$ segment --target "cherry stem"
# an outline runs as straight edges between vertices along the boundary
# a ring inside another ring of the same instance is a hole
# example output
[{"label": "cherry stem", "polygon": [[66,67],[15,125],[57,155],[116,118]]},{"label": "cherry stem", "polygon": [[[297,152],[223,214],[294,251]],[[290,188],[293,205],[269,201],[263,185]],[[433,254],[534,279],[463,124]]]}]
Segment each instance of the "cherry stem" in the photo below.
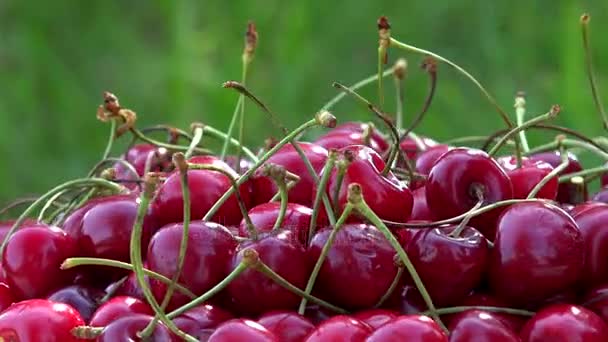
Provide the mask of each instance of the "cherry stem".
[{"label": "cherry stem", "polygon": [[563,183],[570,182],[571,179],[578,177],[584,177],[586,178],[595,176],[603,174],[607,172],[608,172],[608,166],[600,166],[598,167],[591,168],[581,171],[567,174],[559,177],[559,183]]},{"label": "cherry stem", "polygon": [[[594,153],[604,160],[608,160],[608,153],[604,151],[596,146],[591,144],[584,141],[569,139],[565,139],[560,143],[566,148],[580,148]],[[530,155],[542,152],[552,151],[559,148],[559,144],[556,140],[552,142],[538,146],[525,153],[525,155]]]},{"label": "cherry stem", "polygon": [[265,174],[271,177],[277,186],[280,197],[280,206],[279,213],[277,217],[273,226],[272,231],[276,231],[280,229],[283,224],[287,208],[288,200],[288,193],[286,181],[286,172],[285,168],[279,165],[271,164],[267,164],[265,167]]},{"label": "cherry stem", "polygon": [[80,195],[75,196],[70,202],[67,206],[57,210],[50,215],[47,219],[48,222],[53,222],[57,216],[61,213],[63,214],[61,218],[55,223],[57,226],[61,226],[67,218],[70,213],[75,209],[79,208],[87,202],[98,192],[97,188],[93,187],[87,191],[80,199],[79,197]]},{"label": "cherry stem", "polygon": [[149,132],[160,131],[164,131],[169,135],[167,140],[169,143],[176,144],[181,136],[189,141],[192,140],[192,136],[187,132],[178,128],[167,125],[161,125],[157,125],[141,128],[140,131],[145,134]]},{"label": "cherry stem", "polygon": [[[459,145],[473,143],[484,142],[489,141],[490,143],[499,140],[499,136],[490,137],[486,136],[464,136],[444,141],[443,144],[450,145]],[[509,140],[505,143],[508,145],[513,145],[513,142]],[[501,132],[505,132],[505,130],[501,130]],[[482,149],[484,148],[479,148]]]},{"label": "cherry stem", "polygon": [[[328,158],[321,172],[321,176],[320,180],[317,184],[317,188],[313,204],[313,208],[312,215],[309,227],[308,238],[308,244],[310,244],[315,233],[315,228],[316,230],[318,216],[320,208],[321,200],[324,193],[327,197],[327,190],[326,188],[336,162],[336,160],[338,153],[335,149],[331,149],[328,154]],[[327,211],[327,205],[325,210]]]},{"label": "cherry stem", "polygon": [[390,45],[390,25],[387,18],[383,16],[378,19],[377,23],[379,35],[378,58],[378,70],[377,74],[378,84],[378,95],[379,105],[382,109],[384,102],[383,83],[383,79],[381,76],[383,72],[384,65],[387,64],[388,56],[387,52]]},{"label": "cherry stem", "polygon": [[[143,141],[156,146],[164,148],[170,151],[177,151],[186,152],[189,148],[188,146],[184,146],[180,145],[165,143],[151,138],[147,136],[140,131],[135,128],[131,128],[130,130],[135,137]],[[203,155],[209,155],[214,154],[210,151],[199,147],[193,149],[195,153]]]},{"label": "cherry stem", "polygon": [[[71,191],[70,189],[64,189],[64,190],[57,193],[50,198],[44,205],[40,211],[37,220],[39,222],[43,222],[43,219],[48,209],[52,206],[57,206],[56,201],[62,196]],[[51,221],[47,221],[48,224]]]},{"label": "cherry stem", "polygon": [[[374,74],[360,81],[349,86],[350,89],[355,90],[359,89],[365,86],[374,83],[379,79],[378,74]],[[342,100],[346,95],[346,93],[338,93],[329,101],[323,106],[321,110],[329,110]],[[395,68],[391,67],[383,72],[381,78],[387,77],[394,74]]]},{"label": "cherry stem", "polygon": [[530,192],[526,198],[529,199],[535,198],[542,188],[552,179],[559,176],[568,166],[570,163],[567,152],[565,150],[561,145],[559,150],[560,150],[561,163],[550,172],[537,184],[534,187]]},{"label": "cherry stem", "polygon": [[[300,177],[296,175],[292,174],[295,178],[288,179],[290,178],[290,173],[286,172],[287,176],[286,181],[286,186],[285,188],[287,193],[300,181]],[[270,202],[275,202],[280,200],[281,198],[281,193],[279,189],[269,201]]]},{"label": "cherry stem", "polygon": [[13,209],[21,206],[26,204],[30,204],[34,202],[39,198],[37,197],[23,197],[25,198],[20,198],[11,202],[6,205],[1,209],[0,210],[0,216],[1,216]]},{"label": "cherry stem", "polygon": [[[547,113],[543,114],[525,122],[521,125],[517,126],[501,137],[501,139],[494,145],[492,149],[488,152],[489,156],[495,156],[500,149],[506,141],[520,132],[536,124],[556,117],[559,113],[561,109],[558,105],[554,105]],[[516,146],[518,146],[517,140],[515,140]]]},{"label": "cherry stem", "polygon": [[400,283],[401,280],[405,269],[402,265],[398,267],[398,268],[394,278],[392,282],[387,290],[374,307],[374,308],[378,308],[382,306],[387,299],[391,296],[397,287]]},{"label": "cherry stem", "polygon": [[255,153],[253,153],[250,149],[243,145],[237,140],[233,138],[229,138],[227,134],[217,129],[207,125],[205,125],[203,129],[204,129],[204,134],[221,139],[230,143],[234,147],[239,150],[252,161],[255,163],[258,159]]},{"label": "cherry stem", "polygon": [[[438,314],[441,315],[453,314],[471,310],[479,310],[498,313],[504,313],[530,317],[535,315],[535,313],[530,311],[510,308],[489,306],[457,306],[455,307],[439,308],[434,311]],[[428,315],[431,311],[431,310],[420,313],[424,315]]]},{"label": "cherry stem", "polygon": [[87,176],[92,177],[104,166],[111,163],[114,164],[120,164],[137,179],[140,179],[140,177],[133,165],[124,159],[120,158],[108,157],[98,162],[89,172]]},{"label": "cherry stem", "polygon": [[[240,113],[240,109],[244,104],[244,95],[240,94],[238,98],[233,114],[226,133],[226,138],[224,141],[220,155],[221,160],[225,160],[228,152],[228,148],[230,139],[232,139],[232,135],[235,127],[236,127],[237,118],[239,117]],[[244,69],[243,72],[244,74]]]},{"label": "cherry stem", "polygon": [[192,155],[197,145],[199,145],[200,141],[202,140],[204,129],[203,130],[203,125],[199,123],[195,123],[191,126],[193,126],[193,138],[190,143],[187,150],[186,151],[183,156],[185,159],[189,159]]},{"label": "cherry stem", "polygon": [[[515,99],[515,103],[514,105],[516,113],[516,120],[517,126],[521,126],[524,124],[524,120],[526,112],[526,105],[525,94],[522,92],[517,92]],[[529,145],[527,139],[525,130],[519,131],[519,138],[521,147],[523,152],[529,151]],[[518,161],[521,161],[521,155],[518,156]]]},{"label": "cherry stem", "polygon": [[[83,257],[76,257],[72,258],[68,258],[64,260],[60,267],[63,270],[81,266],[102,266],[113,267],[127,270],[134,271],[134,266],[128,263],[110,259]],[[155,279],[167,285],[171,285],[172,280],[160,274],[145,268],[143,268],[143,273],[147,276]],[[197,296],[188,289],[179,284],[174,285],[178,291],[190,298],[196,298]]]},{"label": "cherry stem", "polygon": [[[323,247],[310,275],[306,286],[304,292],[306,295],[310,295],[314,287],[317,278],[323,264],[336,237],[339,230],[344,224],[350,215],[353,209],[352,205],[347,204],[338,220],[333,227],[332,231],[330,233],[326,242]],[[303,296],[298,311],[299,315],[303,315],[305,311],[307,303],[307,297]]]},{"label": "cherry stem", "polygon": [[[450,237],[457,238],[461,235],[463,231],[467,226],[470,221],[473,217],[474,216],[468,215],[464,217],[464,218],[459,224],[449,235]],[[473,213],[483,205],[483,196],[480,196],[478,201],[475,205],[470,211],[470,213]]]},{"label": "cherry stem", "polygon": [[79,326],[75,327],[70,330],[70,334],[75,337],[79,339],[86,340],[96,340],[99,335],[103,332],[104,328],[105,327],[95,327],[84,325],[86,326]]},{"label": "cherry stem", "polygon": [[595,76],[593,69],[592,55],[591,50],[589,38],[589,28],[590,14],[583,14],[580,19],[580,21],[582,32],[582,37],[583,45],[585,56],[585,62],[590,85],[594,102],[597,110],[603,122],[605,129],[608,129],[608,116],[605,111],[599,93]]},{"label": "cherry stem", "polygon": [[403,118],[404,96],[404,80],[407,74],[407,61],[403,58],[401,58],[396,61],[393,74],[394,78],[395,87],[396,95],[396,105],[395,124],[397,131],[401,131],[403,124]]},{"label": "cherry stem", "polygon": [[104,160],[108,158],[110,156],[114,141],[115,141],[116,137],[115,133],[117,126],[117,119],[111,119],[110,122],[111,126],[110,127],[110,132],[107,144],[106,145],[104,152],[101,159]]},{"label": "cherry stem", "polygon": [[429,51],[412,46],[401,42],[391,37],[390,40],[391,46],[395,46],[401,49],[408,51],[414,52],[420,54],[427,55],[431,56],[440,61],[447,64],[457,70],[461,74],[463,75],[476,85],[477,87],[496,110],[506,124],[509,128],[513,128],[515,126],[505,111],[499,106],[497,102],[483,86],[469,73],[461,67],[447,59]]}]

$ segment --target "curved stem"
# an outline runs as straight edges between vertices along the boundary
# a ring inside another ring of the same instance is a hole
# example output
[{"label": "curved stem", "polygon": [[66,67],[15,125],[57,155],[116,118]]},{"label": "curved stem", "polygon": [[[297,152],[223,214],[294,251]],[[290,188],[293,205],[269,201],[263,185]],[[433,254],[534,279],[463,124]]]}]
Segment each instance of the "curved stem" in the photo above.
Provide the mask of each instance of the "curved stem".
[{"label": "curved stem", "polygon": [[278,230],[283,224],[287,208],[288,202],[288,192],[286,183],[284,178],[277,177],[275,181],[279,190],[280,198],[280,208],[279,213],[275,222],[272,229],[274,231]]},{"label": "curved stem", "polygon": [[568,182],[573,178],[578,177],[586,177],[604,174],[604,173],[608,172],[608,166],[601,166],[597,167],[591,168],[581,171],[567,174],[560,177],[559,178],[559,183],[563,183]]},{"label": "curved stem", "polygon": [[[436,313],[440,315],[454,314],[470,310],[479,310],[493,312],[498,313],[502,313],[518,315],[532,317],[535,313],[530,311],[518,309],[507,308],[503,307],[483,306],[456,306],[458,307],[440,308],[436,309]],[[427,311],[420,313],[427,316],[431,311]]]},{"label": "curved stem", "polygon": [[[166,143],[153,139],[145,135],[140,131],[132,127],[130,130],[134,136],[141,140],[153,145],[164,148],[171,151],[175,151],[186,152],[189,147],[187,146],[178,145]],[[193,149],[197,154],[206,155],[214,154],[210,151],[202,148],[197,147]]]},{"label": "curved stem", "polygon": [[248,157],[252,161],[255,163],[258,159],[255,153],[253,153],[250,149],[243,145],[237,140],[233,138],[228,138],[227,134],[219,130],[207,125],[205,125],[203,129],[205,134],[222,140],[227,141],[234,147],[242,151],[244,155]]},{"label": "curved stem", "polygon": [[400,132],[403,126],[403,121],[404,93],[404,81],[407,67],[407,63],[405,59],[399,59],[395,65],[394,80],[396,96],[396,106],[395,123],[396,129]]},{"label": "curved stem", "polygon": [[410,135],[422,121],[430,106],[434,97],[435,92],[437,83],[437,68],[436,61],[431,57],[426,57],[421,67],[426,70],[429,76],[429,89],[423,107],[406,130],[402,133],[400,140],[401,141]]},{"label": "curved stem", "polygon": [[[474,216],[468,215],[459,223],[459,224],[449,235],[450,237],[454,237],[455,238],[460,237],[460,236],[462,232],[467,226],[469,222],[473,217]],[[483,196],[479,196],[478,201],[475,206],[471,209],[470,213],[473,213],[483,205]]]},{"label": "curved stem", "polygon": [[[604,160],[608,160],[608,153],[589,143],[582,141],[570,139],[565,139],[560,143],[566,148],[580,148],[594,153],[598,156]],[[525,153],[525,155],[530,155],[542,152],[551,151],[555,150],[559,147],[559,143],[555,141],[538,146]]]},{"label": "curved stem", "polygon": [[63,213],[62,217],[55,223],[57,226],[61,226],[67,218],[70,213],[75,209],[79,208],[87,202],[98,192],[97,188],[93,187],[88,191],[80,198],[77,196],[70,202],[66,208],[59,211],[54,212],[46,219],[52,223],[56,216],[61,212]]},{"label": "curved stem", "polygon": [[11,202],[6,205],[1,209],[0,210],[0,216],[5,214],[11,210],[25,204],[32,203],[36,201],[38,197],[23,197],[25,198],[20,198]]},{"label": "curved stem", "polygon": [[[514,106],[516,110],[516,120],[517,126],[521,126],[524,124],[524,120],[526,112],[526,108],[525,107],[526,103],[525,98],[523,92],[519,92],[516,96],[515,100],[515,104]],[[519,131],[519,138],[523,153],[529,151],[529,145],[527,139],[525,130]],[[521,159],[521,155],[517,158]]]},{"label": "curved stem", "polygon": [[240,111],[240,107],[244,105],[244,95],[239,95],[228,129],[226,133],[226,137],[224,140],[224,144],[222,145],[222,149],[220,155],[221,160],[225,160],[228,150],[229,143],[232,138],[233,131],[236,126],[237,119],[239,115]]},{"label": "curved stem", "polygon": [[[55,205],[55,201],[70,191],[70,189],[64,189],[64,190],[57,193],[50,198],[44,205],[40,211],[37,220],[38,222],[42,222],[47,210],[52,206]],[[50,220],[49,222],[46,223],[50,223]]]},{"label": "curved stem", "polygon": [[398,267],[397,272],[391,284],[385,293],[374,307],[374,308],[378,308],[382,306],[387,299],[391,296],[397,287],[399,285],[405,269],[402,265],[401,267]]},{"label": "curved stem", "polygon": [[107,144],[106,145],[104,152],[101,159],[104,160],[108,158],[111,152],[115,138],[116,138],[115,133],[117,125],[116,120],[117,119],[111,119],[110,122],[110,132]]},{"label": "curved stem", "polygon": [[104,159],[100,161],[91,169],[87,175],[87,177],[91,177],[95,175],[99,170],[100,168],[109,163],[118,163],[122,165],[127,170],[137,179],[140,179],[140,177],[133,165],[124,159],[118,158],[109,157]]},{"label": "curved stem", "polygon": [[562,148],[560,150],[561,163],[549,173],[537,184],[534,187],[530,192],[527,197],[527,199],[531,199],[535,197],[546,184],[552,179],[556,177],[567,168],[569,164],[569,160],[567,152]]},{"label": "curved stem", "polygon": [[195,124],[194,127],[193,138],[190,143],[188,147],[188,148],[184,154],[185,159],[189,159],[192,155],[196,147],[200,142],[203,136],[203,131],[204,133],[203,126],[200,124]]},{"label": "curved stem", "polygon": [[585,61],[587,72],[594,102],[597,110],[603,122],[605,129],[608,129],[608,116],[605,111],[599,93],[595,76],[593,69],[592,57],[589,39],[588,26],[590,19],[590,14],[583,14],[580,20],[582,32],[582,36],[583,44],[585,55]]},{"label": "curved stem", "polygon": [[330,150],[329,153],[328,158],[321,172],[321,176],[320,180],[317,184],[317,189],[314,200],[313,204],[313,208],[312,215],[309,227],[308,238],[308,245],[312,239],[314,235],[321,203],[321,199],[324,193],[327,197],[327,185],[333,170],[337,156],[336,150]]},{"label": "curved stem", "polygon": [[[373,83],[377,81],[379,77],[377,73],[364,79],[349,86],[350,89],[355,90],[359,89],[365,86]],[[346,95],[346,93],[339,93],[336,95],[323,106],[321,110],[329,110],[342,100]],[[382,78],[387,77],[393,74],[395,69],[396,68],[392,67],[383,72],[381,76]]]}]

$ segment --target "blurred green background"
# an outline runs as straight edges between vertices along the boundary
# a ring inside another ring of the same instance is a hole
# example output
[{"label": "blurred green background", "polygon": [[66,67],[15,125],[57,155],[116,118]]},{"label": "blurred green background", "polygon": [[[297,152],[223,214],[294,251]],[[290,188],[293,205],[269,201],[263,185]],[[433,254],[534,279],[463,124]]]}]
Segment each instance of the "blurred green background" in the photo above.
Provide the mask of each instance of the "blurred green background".
[{"label": "blurred green background", "polygon": [[[376,20],[379,15],[388,15],[393,26],[393,37],[452,59],[477,76],[511,114],[514,94],[520,88],[528,93],[528,113],[544,113],[556,102],[564,109],[557,122],[595,137],[603,132],[591,98],[584,67],[579,18],[584,11],[592,13],[591,30],[593,53],[601,91],[608,95],[608,41],[601,35],[608,30],[608,2],[604,1],[366,1],[197,1],[0,1],[0,145],[2,158],[0,204],[20,195],[40,193],[61,182],[84,175],[103,153],[109,126],[98,121],[94,115],[104,89],[118,94],[122,105],[138,112],[138,127],[165,122],[186,129],[192,121],[200,121],[226,130],[238,95],[221,87],[222,81],[239,79],[244,28],[250,18],[257,23],[260,39],[248,86],[278,114],[282,123],[291,129],[307,119],[337,92],[331,86],[332,80],[352,84],[376,71],[377,35]],[[466,135],[487,134],[503,126],[495,112],[473,85],[449,68],[440,65],[437,93],[430,112],[418,131],[441,140]],[[411,66],[406,86],[406,123],[420,107],[427,91],[427,77],[418,67],[422,57],[391,49],[389,64],[404,55]],[[280,134],[261,111],[247,104],[246,144],[259,145],[268,136]],[[370,115],[349,98],[333,110],[339,120],[370,119]],[[395,110],[391,79],[386,84],[387,110]],[[374,86],[362,92],[375,102],[377,98]],[[531,140],[537,144],[552,135],[535,134]]]}]

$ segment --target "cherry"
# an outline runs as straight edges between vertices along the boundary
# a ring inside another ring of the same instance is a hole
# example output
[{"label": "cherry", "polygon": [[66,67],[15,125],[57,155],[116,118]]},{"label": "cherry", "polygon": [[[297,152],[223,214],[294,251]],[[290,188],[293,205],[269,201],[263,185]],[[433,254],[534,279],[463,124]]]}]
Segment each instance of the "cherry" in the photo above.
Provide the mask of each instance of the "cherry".
[{"label": "cherry", "polygon": [[125,296],[118,296],[110,299],[97,308],[97,309],[93,314],[88,324],[93,327],[103,327],[122,317],[137,314],[154,315],[154,312],[148,304],[141,300],[133,297]]},{"label": "cherry", "polygon": [[[445,219],[457,216],[471,210],[481,199],[485,205],[512,198],[513,190],[509,177],[501,167],[486,153],[480,150],[465,148],[454,148],[445,153],[440,157],[432,168],[426,183],[426,194],[428,207],[438,219]],[[493,240],[494,236],[495,221],[502,209],[497,209],[476,217],[470,222],[472,226],[481,231],[488,239]]]},{"label": "cherry", "polygon": [[[513,156],[498,158],[497,161],[506,171],[511,181],[513,188],[513,198],[520,199],[526,199],[533,188],[554,169],[550,164],[541,160],[522,158],[521,166],[517,168],[517,158]],[[542,187],[535,197],[544,199],[555,200],[557,196],[558,186],[558,177],[553,177]]]},{"label": "cherry", "polygon": [[445,153],[452,148],[447,145],[439,145],[433,146],[424,151],[420,153],[416,160],[415,168],[417,172],[427,176],[436,162],[444,153]]},{"label": "cherry", "polygon": [[190,335],[204,342],[211,335],[214,329],[224,322],[234,318],[232,314],[220,308],[220,307],[208,304],[203,304],[193,308],[173,319],[174,324],[181,330]]},{"label": "cherry", "polygon": [[93,287],[78,285],[71,285],[57,290],[47,296],[47,299],[51,301],[68,304],[69,305],[78,311],[85,322],[89,322],[93,314],[99,306],[104,295],[103,291]]},{"label": "cherry", "polygon": [[470,310],[460,314],[453,319],[449,327],[450,333],[450,342],[465,342],[478,340],[482,341],[511,342],[517,342],[521,341],[517,334],[492,313],[479,310]]},{"label": "cherry", "polygon": [[422,230],[413,237],[407,247],[407,252],[435,305],[440,307],[455,304],[479,285],[483,277],[488,257],[488,249],[485,237],[474,228],[466,227],[456,236],[451,236],[458,227],[453,224],[440,228]]},{"label": "cherry", "polygon": [[[117,286],[116,290],[115,295],[133,297],[145,301],[145,297],[141,288],[137,280],[134,272],[130,272],[127,278],[124,282],[120,280],[115,283],[109,285],[107,289],[110,291]],[[150,285],[149,278],[146,274],[144,278]],[[144,268],[149,269],[146,263],[144,261]]]},{"label": "cherry", "polygon": [[520,334],[521,337],[524,342],[549,341],[586,341],[584,342],[604,341],[608,341],[608,328],[601,318],[591,311],[580,306],[565,304],[558,304],[552,306],[546,307],[541,310],[525,324]]},{"label": "cherry", "polygon": [[72,272],[60,270],[60,265],[66,258],[76,256],[77,252],[76,242],[62,230],[53,226],[38,225],[24,226],[10,238],[3,252],[2,265],[6,275],[6,279],[16,299],[29,299],[42,297],[52,290],[69,283],[72,278]]},{"label": "cherry", "polygon": [[58,303],[43,299],[32,299],[19,302],[12,305],[0,313],[0,340],[5,341],[33,341],[66,342],[85,342],[73,336],[70,332],[73,328],[84,325],[84,322],[77,311],[70,306],[62,303]]},{"label": "cherry", "polygon": [[398,312],[392,310],[382,309],[370,309],[354,313],[353,317],[365,323],[375,330],[386,323],[399,316]]},{"label": "cherry", "polygon": [[236,156],[232,155],[228,155],[225,159],[225,162],[229,165],[231,169],[236,170],[237,170],[244,173],[245,172],[250,169],[254,166],[254,163],[249,159],[242,157],[241,157],[237,168],[237,160]]},{"label": "cherry", "polygon": [[573,217],[574,217],[582,213],[587,210],[599,207],[607,207],[608,209],[608,204],[600,202],[590,201],[575,205],[569,212],[569,214]]},{"label": "cherry", "polygon": [[449,337],[442,331],[441,327],[430,318],[422,315],[404,315],[396,318],[388,322],[377,329],[364,341],[369,342],[390,342],[413,341],[436,342],[447,342]]},{"label": "cherry", "polygon": [[337,314],[332,311],[322,307],[316,304],[311,304],[309,303],[306,307],[304,315],[312,322],[315,326],[337,315]]},{"label": "cherry", "polygon": [[[266,162],[282,166],[288,171],[300,177],[300,179],[292,189],[288,193],[289,201],[307,206],[312,208],[313,188],[315,183],[306,166],[293,146],[290,144],[282,147],[272,156]],[[267,202],[277,193],[278,189],[270,177],[264,176],[261,169],[254,174],[252,179],[253,189],[253,204],[255,205]],[[328,151],[324,148],[315,144],[304,142],[297,143],[309,160],[317,175],[323,167],[328,157]]]},{"label": "cherry", "polygon": [[[307,257],[306,250],[291,231],[283,231],[275,234],[267,235],[256,241],[246,242],[239,246],[239,251],[232,260],[232,269],[236,268],[242,260],[244,250],[251,248],[257,252],[261,261],[271,269],[293,285],[304,290],[313,266]],[[230,296],[234,310],[244,314],[256,315],[273,310],[288,310],[297,308],[301,298],[295,294],[284,288],[262,273],[254,269],[247,269],[227,286],[227,291]]]},{"label": "cherry", "polygon": [[602,318],[604,322],[608,324],[608,284],[604,283],[593,288],[588,291],[585,295],[582,301],[582,305],[596,314],[601,318]]},{"label": "cherry", "polygon": [[[318,138],[314,143],[325,148],[328,150],[332,148],[339,149],[351,145],[366,145],[370,147],[380,154],[385,153],[390,147],[389,143],[383,135],[378,130],[366,123],[356,122],[347,122],[337,126]],[[365,134],[369,130],[369,142],[367,145]]]},{"label": "cherry", "polygon": [[258,323],[259,323],[277,336],[278,339],[283,342],[300,342],[315,329],[315,326],[306,318],[294,312],[284,311],[279,311],[277,312],[270,312],[263,315],[258,319]]},{"label": "cherry", "polygon": [[[98,342],[120,342],[141,341],[141,339],[138,335],[138,333],[145,329],[154,318],[154,316],[142,314],[134,314],[122,317],[112,322],[106,326],[96,340]],[[180,341],[163,323],[158,322],[149,338],[150,341],[165,341],[169,342],[173,341],[177,342]]]},{"label": "cherry", "polygon": [[608,203],[608,187],[604,187],[598,191],[593,197],[592,200],[596,202],[607,203]]},{"label": "cherry", "polygon": [[[312,218],[312,209],[302,205],[294,203],[287,203],[287,207],[281,228],[292,231],[299,241],[303,244],[307,243],[308,239],[308,233],[310,222]],[[250,210],[248,214],[254,226],[258,232],[266,233],[272,230],[280,212],[280,202],[268,202],[256,206]],[[249,236],[245,220],[242,220],[239,226],[239,235],[245,237]]]},{"label": "cherry", "polygon": [[[192,221],[189,226],[187,247],[182,270],[178,279],[178,283],[184,286],[197,295],[201,295],[221,281],[227,275],[228,267],[237,245],[236,241],[226,228],[216,223],[201,221]],[[165,226],[158,231],[152,238],[148,247],[147,261],[149,269],[172,279],[177,271],[179,252],[183,231],[183,225],[179,223]],[[155,279],[150,279],[150,285],[156,299],[162,301],[167,289],[167,285]],[[187,303],[190,299],[175,290],[169,304],[168,308],[173,309]]]},{"label": "cherry", "polygon": [[417,314],[428,309],[420,293],[417,288],[413,285],[409,284],[404,284],[399,290],[394,292],[392,297],[386,302],[389,302],[382,306],[399,311],[403,315]]},{"label": "cherry", "polygon": [[567,290],[577,282],[580,278],[584,260],[584,242],[583,237],[574,220],[559,207],[546,203],[534,202],[516,204],[505,210],[499,219],[496,238],[490,254],[489,277],[491,288],[497,295],[517,305],[536,303]]},{"label": "cherry", "polygon": [[429,221],[431,222],[435,220],[435,216],[431,210],[429,209],[426,197],[426,189],[423,185],[423,187],[417,189],[412,192],[413,196],[413,205],[412,212],[410,217],[410,221]]},{"label": "cherry", "polygon": [[278,342],[280,341],[277,336],[260,324],[254,321],[246,319],[234,319],[221,324],[209,337],[207,342],[223,342],[236,341],[259,342]]},{"label": "cherry", "polygon": [[[567,182],[559,184],[557,197],[556,200],[561,203],[569,203],[576,204],[581,195],[578,185]],[[555,168],[562,163],[560,154],[557,150],[553,152],[546,152],[533,154],[530,159],[545,161]],[[559,176],[565,175],[583,170],[583,169],[576,156],[572,153],[568,152],[569,163],[565,170],[560,173]],[[585,186],[582,194],[585,201],[587,197],[587,188]]]},{"label": "cherry", "polygon": [[[508,303],[503,301],[498,298],[488,294],[480,293],[472,293],[463,300],[458,306],[479,306],[502,307],[509,307]],[[521,328],[525,323],[526,321],[523,316],[504,313],[491,313],[493,317],[500,320],[506,327],[515,332],[519,332]],[[446,316],[444,321],[451,325],[451,321],[455,318],[457,318],[459,314]],[[463,312],[469,312],[469,310]]]},{"label": "cherry", "polygon": [[[395,252],[389,243],[378,229],[374,226],[362,224],[347,224],[340,228],[319,272],[315,287],[322,295],[334,304],[344,308],[361,309],[372,307],[377,303],[389,288],[397,272],[397,268],[394,261]],[[320,231],[314,236],[308,250],[309,256],[313,263],[317,261],[326,242],[331,232],[328,228]]]},{"label": "cherry", "polygon": [[[123,159],[131,164],[137,172],[139,176],[144,176],[146,163],[151,153],[157,153],[157,157],[152,157],[150,168],[150,172],[158,172],[162,171],[171,165],[171,154],[164,148],[146,143],[142,143],[131,146],[123,157]],[[124,171],[125,167],[121,163],[117,163],[115,167],[119,173]]]},{"label": "cherry", "polygon": [[[10,230],[14,224],[16,220],[7,220],[5,221],[0,221],[0,242],[4,241]],[[23,227],[28,226],[47,226],[43,223],[39,223],[35,220],[28,218],[27,218],[23,221],[22,225]]]},{"label": "cherry", "polygon": [[608,219],[608,206],[596,206],[595,208],[591,208],[573,216],[581,232],[585,242],[585,261],[582,274],[583,276],[582,282],[585,287],[590,287],[601,283],[608,280],[608,230],[606,230],[606,223]]},{"label": "cherry", "polygon": [[1,312],[15,302],[14,297],[9,287],[6,283],[2,282],[0,282],[0,312]]},{"label": "cherry", "polygon": [[307,337],[303,342],[315,342],[338,341],[361,342],[365,341],[372,331],[371,327],[359,320],[348,316],[339,315],[331,318],[325,321],[318,326]]}]

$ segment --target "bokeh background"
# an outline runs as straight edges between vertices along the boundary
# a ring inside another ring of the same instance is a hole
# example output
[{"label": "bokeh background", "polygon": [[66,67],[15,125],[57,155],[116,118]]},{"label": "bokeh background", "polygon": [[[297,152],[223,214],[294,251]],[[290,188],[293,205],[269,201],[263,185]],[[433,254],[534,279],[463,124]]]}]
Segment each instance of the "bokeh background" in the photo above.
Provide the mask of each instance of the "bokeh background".
[{"label": "bokeh background", "polygon": [[[529,114],[545,113],[554,102],[564,109],[557,122],[595,137],[604,133],[593,105],[586,77],[579,22],[580,15],[586,11],[592,13],[591,34],[594,60],[603,97],[608,102],[608,42],[602,34],[608,31],[608,1],[545,0],[541,1],[322,1],[239,0],[221,1],[26,1],[0,1],[0,150],[2,158],[0,204],[17,196],[40,193],[68,179],[84,176],[100,157],[106,142],[109,126],[96,120],[95,113],[104,89],[118,94],[122,105],[137,111],[139,128],[163,122],[187,129],[192,121],[202,121],[225,131],[236,103],[237,93],[220,88],[223,81],[239,78],[244,28],[250,18],[257,23],[260,39],[249,82],[250,88],[270,105],[285,126],[292,128],[310,117],[337,92],[330,86],[334,80],[352,84],[376,71],[377,38],[376,18],[388,14],[395,38],[435,52],[460,64],[481,80],[511,114],[514,94],[518,89],[527,91]],[[469,82],[446,66],[440,66],[437,95],[419,131],[440,140],[466,135],[487,134],[503,126],[495,111]],[[427,76],[418,68],[422,56],[391,49],[389,63],[406,56],[411,67],[406,86],[406,121],[420,109],[427,90]],[[262,112],[248,104],[245,142],[252,146],[261,144],[264,138],[281,134]],[[370,115],[349,98],[333,110],[340,120],[371,119]],[[392,82],[387,82],[387,110],[394,110]],[[548,140],[552,135],[535,134],[530,138],[535,144]],[[373,101],[377,100],[374,86],[362,92]]]}]

